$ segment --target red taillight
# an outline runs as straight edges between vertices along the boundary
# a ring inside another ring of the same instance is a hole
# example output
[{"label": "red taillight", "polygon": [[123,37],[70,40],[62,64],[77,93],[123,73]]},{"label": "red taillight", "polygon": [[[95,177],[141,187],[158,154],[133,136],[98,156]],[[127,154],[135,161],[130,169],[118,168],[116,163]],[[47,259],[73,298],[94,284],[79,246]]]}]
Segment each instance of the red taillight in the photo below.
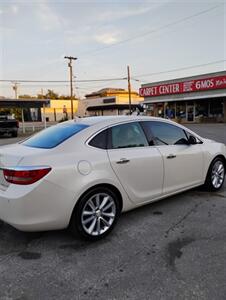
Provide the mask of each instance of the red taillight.
[{"label": "red taillight", "polygon": [[3,173],[6,181],[7,181],[10,183],[22,185],[26,185],[31,184],[36,182],[42,178],[47,174],[50,172],[51,168],[44,168],[42,169],[31,169],[27,170],[7,169],[3,169]]}]

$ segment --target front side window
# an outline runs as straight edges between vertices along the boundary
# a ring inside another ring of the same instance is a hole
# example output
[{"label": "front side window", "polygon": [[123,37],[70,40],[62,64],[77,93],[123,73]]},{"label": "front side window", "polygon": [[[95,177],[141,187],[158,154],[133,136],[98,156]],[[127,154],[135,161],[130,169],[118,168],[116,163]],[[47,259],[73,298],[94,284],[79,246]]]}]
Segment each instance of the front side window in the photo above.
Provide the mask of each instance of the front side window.
[{"label": "front side window", "polygon": [[141,147],[148,146],[148,143],[143,131],[139,123],[133,122],[134,123],[129,123],[115,126],[111,128],[111,148],[114,149],[122,148]]},{"label": "front side window", "polygon": [[154,138],[154,141],[156,145],[173,145],[184,144],[188,144],[187,136],[186,135],[183,129],[180,128],[174,125],[156,121],[152,122],[150,122],[151,130],[153,134]]},{"label": "front side window", "polygon": [[66,122],[59,125],[56,125],[43,130],[30,138],[29,138],[22,143],[23,145],[36,148],[41,148],[48,149],[53,148],[65,141],[67,139],[74,135],[80,131],[88,127],[89,126],[85,124],[71,123]]}]

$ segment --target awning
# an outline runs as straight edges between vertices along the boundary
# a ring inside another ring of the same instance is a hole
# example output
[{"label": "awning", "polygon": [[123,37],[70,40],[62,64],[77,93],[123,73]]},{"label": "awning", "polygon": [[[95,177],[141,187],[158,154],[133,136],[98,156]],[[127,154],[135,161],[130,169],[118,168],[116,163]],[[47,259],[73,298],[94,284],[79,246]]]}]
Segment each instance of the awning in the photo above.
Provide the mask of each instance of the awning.
[{"label": "awning", "polygon": [[169,102],[186,101],[192,101],[206,99],[222,98],[226,98],[226,93],[220,93],[222,94],[198,95],[191,95],[193,94],[185,95],[182,96],[182,95],[175,97],[176,96],[171,97],[169,96],[167,97],[165,96],[161,98],[159,96],[157,100],[153,97],[146,97],[143,103],[152,103]]},{"label": "awning", "polygon": [[46,99],[0,99],[0,108],[40,108],[44,106],[46,106],[46,107],[50,105],[50,100]]},{"label": "awning", "polygon": [[[87,107],[87,111],[95,111],[99,110],[103,111],[106,110],[121,109],[119,110],[129,109],[129,104],[113,104],[111,105],[105,105],[91,106]],[[131,104],[131,108],[136,108],[140,105],[136,104]]]}]

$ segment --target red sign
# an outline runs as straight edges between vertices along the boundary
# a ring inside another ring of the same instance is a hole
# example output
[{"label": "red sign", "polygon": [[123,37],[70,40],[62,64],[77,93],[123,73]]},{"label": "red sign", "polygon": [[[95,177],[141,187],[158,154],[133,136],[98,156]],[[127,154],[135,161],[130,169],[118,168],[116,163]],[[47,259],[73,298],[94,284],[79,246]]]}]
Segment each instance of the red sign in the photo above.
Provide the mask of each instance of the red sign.
[{"label": "red sign", "polygon": [[149,97],[165,95],[179,94],[184,93],[202,91],[217,89],[222,89],[226,88],[226,75],[224,76],[213,77],[202,79],[194,80],[175,83],[163,84],[158,85],[154,86],[140,88],[139,91],[140,96],[145,97]]}]

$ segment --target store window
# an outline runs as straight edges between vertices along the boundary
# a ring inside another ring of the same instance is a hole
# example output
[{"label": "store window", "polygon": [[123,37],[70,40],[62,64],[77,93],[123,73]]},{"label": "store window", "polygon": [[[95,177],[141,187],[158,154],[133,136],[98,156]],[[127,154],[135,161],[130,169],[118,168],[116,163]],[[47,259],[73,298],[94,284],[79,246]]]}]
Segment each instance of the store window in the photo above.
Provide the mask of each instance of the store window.
[{"label": "store window", "polygon": [[176,115],[175,106],[175,102],[170,102],[166,104],[165,109],[165,117],[169,119],[174,119]]},{"label": "store window", "polygon": [[210,117],[223,117],[223,105],[222,100],[214,99],[210,101]]},{"label": "store window", "polygon": [[185,121],[186,117],[186,102],[177,102],[176,107],[176,117],[183,120],[184,119]]},{"label": "store window", "polygon": [[149,116],[155,116],[155,104],[146,104],[144,108],[145,114]]},{"label": "store window", "polygon": [[195,116],[198,117],[208,117],[209,105],[208,101],[206,100],[204,101],[200,101],[196,102],[195,112]]},{"label": "store window", "polygon": [[164,115],[164,103],[158,103],[157,106],[157,115],[158,117],[162,117],[163,119]]}]

